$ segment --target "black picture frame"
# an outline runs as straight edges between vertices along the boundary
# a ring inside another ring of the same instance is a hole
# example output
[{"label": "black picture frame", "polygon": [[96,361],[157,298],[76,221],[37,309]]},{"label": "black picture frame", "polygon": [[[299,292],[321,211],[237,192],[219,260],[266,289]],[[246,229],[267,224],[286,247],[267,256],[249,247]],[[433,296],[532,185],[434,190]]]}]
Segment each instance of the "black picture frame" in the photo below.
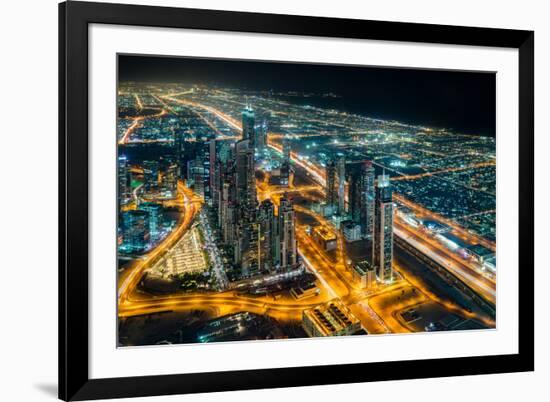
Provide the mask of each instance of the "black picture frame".
[{"label": "black picture frame", "polygon": [[[266,14],[70,1],[59,5],[59,398],[65,400],[82,400],[298,386],[528,371],[534,370],[534,32],[528,31],[374,21]],[[90,23],[198,29],[221,31],[296,35],[514,48],[519,51],[519,262],[519,345],[517,354],[420,360],[220,372],[98,379],[89,379],[88,320],[88,183],[88,27]]]}]

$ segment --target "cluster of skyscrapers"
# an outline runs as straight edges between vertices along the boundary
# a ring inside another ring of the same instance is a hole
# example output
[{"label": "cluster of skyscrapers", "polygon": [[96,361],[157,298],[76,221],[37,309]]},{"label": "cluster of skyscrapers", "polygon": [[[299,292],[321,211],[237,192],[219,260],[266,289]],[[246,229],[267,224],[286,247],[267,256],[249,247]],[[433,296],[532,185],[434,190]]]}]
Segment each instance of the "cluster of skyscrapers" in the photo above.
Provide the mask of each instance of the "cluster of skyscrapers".
[{"label": "cluster of skyscrapers", "polygon": [[241,267],[240,277],[246,278],[265,273],[284,272],[295,268],[298,262],[295,229],[295,216],[291,199],[282,196],[278,209],[269,199],[258,204],[256,193],[256,155],[266,145],[266,127],[264,123],[256,127],[254,111],[248,106],[242,111],[243,127],[243,138],[237,142],[226,140],[210,139],[209,144],[209,173],[210,199],[208,203],[211,207],[220,232],[221,244],[231,251],[234,266]]},{"label": "cluster of skyscrapers", "polygon": [[393,254],[393,209],[392,190],[388,176],[384,174],[375,179],[375,169],[370,161],[347,163],[343,158],[339,158],[336,162],[331,160],[326,167],[326,209],[325,214],[330,215],[336,214],[340,220],[340,226],[346,242],[365,241],[368,256],[366,261],[362,262],[363,267],[365,262],[375,271],[379,281],[391,280],[393,276],[392,266]]}]

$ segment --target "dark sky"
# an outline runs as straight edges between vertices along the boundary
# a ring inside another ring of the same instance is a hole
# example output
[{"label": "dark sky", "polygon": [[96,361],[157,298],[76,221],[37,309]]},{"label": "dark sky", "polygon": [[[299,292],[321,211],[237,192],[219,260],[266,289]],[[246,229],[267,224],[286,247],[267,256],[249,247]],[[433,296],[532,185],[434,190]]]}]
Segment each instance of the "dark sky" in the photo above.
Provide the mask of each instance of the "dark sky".
[{"label": "dark sky", "polygon": [[346,66],[332,65],[262,62],[191,58],[179,58],[119,55],[119,81],[165,82],[178,82],[190,84],[207,84],[253,90],[293,91],[321,93],[332,92],[343,97],[338,99],[288,99],[295,102],[331,107],[372,117],[392,119],[410,123],[449,128],[462,133],[495,136],[496,100],[495,74],[489,73]]}]

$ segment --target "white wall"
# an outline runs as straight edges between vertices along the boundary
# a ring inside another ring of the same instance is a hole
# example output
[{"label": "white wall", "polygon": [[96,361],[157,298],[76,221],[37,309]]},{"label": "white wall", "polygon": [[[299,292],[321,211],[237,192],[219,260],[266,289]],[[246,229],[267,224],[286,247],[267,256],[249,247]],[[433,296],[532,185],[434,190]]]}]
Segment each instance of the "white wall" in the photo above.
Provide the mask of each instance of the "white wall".
[{"label": "white wall", "polygon": [[[57,6],[54,0],[27,0],[18,2],[3,2],[0,25],[2,50],[0,97],[0,171],[2,175],[0,190],[1,286],[0,362],[1,376],[0,399],[8,401],[31,401],[54,400],[57,370],[57,114]],[[338,400],[353,399],[428,401],[500,400],[544,400],[547,390],[543,380],[550,375],[548,305],[546,284],[550,282],[549,270],[541,252],[547,237],[544,230],[549,224],[548,214],[539,213],[541,209],[548,208],[546,200],[549,195],[547,180],[546,150],[550,147],[547,111],[549,105],[550,29],[547,10],[543,1],[462,0],[453,2],[436,0],[353,1],[283,0],[265,2],[248,0],[216,0],[170,1],[140,1],[149,4],[354,18],[527,29],[536,30],[536,159],[537,211],[537,312],[537,348],[536,373],[482,376],[348,385],[166,397],[154,399],[160,401],[254,401],[258,400],[271,401],[306,399],[313,400]]]}]

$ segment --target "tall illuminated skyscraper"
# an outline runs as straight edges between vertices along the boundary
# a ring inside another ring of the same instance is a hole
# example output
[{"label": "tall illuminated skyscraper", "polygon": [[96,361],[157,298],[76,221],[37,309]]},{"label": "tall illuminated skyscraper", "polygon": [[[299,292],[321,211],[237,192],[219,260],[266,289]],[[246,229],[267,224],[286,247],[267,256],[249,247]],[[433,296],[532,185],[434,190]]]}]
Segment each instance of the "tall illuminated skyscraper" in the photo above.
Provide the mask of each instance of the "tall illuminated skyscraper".
[{"label": "tall illuminated skyscraper", "polygon": [[361,221],[362,235],[364,238],[372,240],[374,234],[375,208],[375,170],[371,161],[365,161],[362,166],[362,190],[361,215],[360,217]]},{"label": "tall illuminated skyscraper", "polygon": [[255,126],[254,128],[255,120],[255,115],[253,109],[247,104],[244,110],[243,108],[242,115],[242,128],[243,140],[250,140],[250,144],[253,149],[255,146]]},{"label": "tall illuminated skyscraper", "polygon": [[173,160],[167,160],[163,176],[162,177],[162,186],[164,194],[168,196],[174,197],[177,192],[177,163]]},{"label": "tall illuminated skyscraper", "polygon": [[260,125],[255,129],[256,138],[255,142],[255,146],[258,151],[263,151],[267,144],[267,136],[268,128],[267,121],[264,119]]},{"label": "tall illuminated skyscraper", "polygon": [[291,154],[291,144],[290,139],[289,137],[285,135],[283,138],[282,142],[283,152],[283,161],[286,162],[290,162]]},{"label": "tall illuminated skyscraper", "polygon": [[187,186],[193,188],[194,193],[204,198],[205,198],[205,173],[203,164],[201,162],[200,158],[195,159],[187,161]]},{"label": "tall illuminated skyscraper", "polygon": [[211,139],[209,142],[209,179],[210,193],[212,201],[212,205],[214,208],[218,208],[219,199],[220,183],[220,179],[219,174],[217,168],[217,155],[216,148],[217,148],[215,139]]},{"label": "tall illuminated skyscraper", "polygon": [[338,159],[337,165],[338,181],[338,213],[341,215],[345,215],[346,212],[345,207],[345,182],[346,166],[345,159],[343,156]]},{"label": "tall illuminated skyscraper", "polygon": [[336,167],[333,160],[330,160],[326,167],[326,203],[333,211],[337,204],[336,178]]},{"label": "tall illuminated skyscraper", "polygon": [[291,269],[297,264],[297,246],[295,232],[295,213],[291,201],[285,195],[280,200],[280,204],[278,213],[279,231],[281,250],[281,259],[280,264],[282,269]]},{"label": "tall illuminated skyscraper", "polygon": [[284,136],[282,142],[283,153],[283,157],[280,170],[280,184],[283,186],[288,186],[289,182],[290,174],[290,165],[291,147],[289,138],[286,136]]},{"label": "tall illuminated skyscraper", "polygon": [[390,183],[389,176],[385,175],[378,176],[378,182],[376,187],[375,210],[375,227],[373,243],[373,260],[379,281],[385,282],[393,280],[393,212],[392,189]]},{"label": "tall illuminated skyscraper", "polygon": [[122,213],[123,241],[122,247],[124,251],[131,253],[142,252],[146,250],[148,246],[150,237],[149,220],[149,214],[147,211],[139,210],[132,210]]},{"label": "tall illuminated skyscraper", "polygon": [[255,174],[254,155],[254,151],[250,144],[250,141],[245,139],[237,142],[235,146],[236,162],[236,199],[239,210],[239,227],[240,253],[242,256],[242,275],[245,277],[251,276],[256,273],[258,266],[258,252],[257,248],[258,234],[258,229],[256,219],[256,210],[257,206]]},{"label": "tall illuminated skyscraper", "polygon": [[273,204],[270,200],[265,200],[260,204],[258,213],[259,235],[259,266],[262,271],[271,271],[274,266],[275,254],[279,248],[276,247],[277,239],[277,232],[276,227],[277,223],[275,215],[275,208]]},{"label": "tall illuminated skyscraper", "polygon": [[158,192],[159,188],[159,165],[158,161],[154,160],[148,160],[143,162],[143,166],[144,188],[145,192],[149,194]]},{"label": "tall illuminated skyscraper", "polygon": [[210,187],[210,196],[212,200],[212,205],[215,211],[219,213],[221,190],[222,192],[222,186],[228,171],[228,163],[231,156],[231,149],[230,142],[225,140],[219,140],[211,139],[209,143],[209,153],[210,163],[209,167],[210,171],[209,175]]},{"label": "tall illuminated skyscraper", "polygon": [[363,204],[364,195],[363,186],[362,163],[359,162],[349,163],[346,169],[346,174],[348,185],[348,210],[351,221],[357,225],[361,225],[361,212]]},{"label": "tall illuminated skyscraper", "polygon": [[205,202],[209,205],[211,205],[211,197],[210,174],[211,170],[210,163],[210,141],[206,141],[201,144],[198,157],[199,161],[199,165],[202,166],[202,182],[203,194]]},{"label": "tall illuminated skyscraper", "polygon": [[148,213],[149,230],[150,238],[151,243],[153,244],[159,241],[160,239],[162,223],[162,208],[160,204],[149,202],[140,204],[140,209]]},{"label": "tall illuminated skyscraper", "polygon": [[131,198],[131,180],[128,163],[127,159],[125,155],[120,155],[118,158],[118,174],[119,192],[118,196],[120,204],[124,204],[128,202]]}]

